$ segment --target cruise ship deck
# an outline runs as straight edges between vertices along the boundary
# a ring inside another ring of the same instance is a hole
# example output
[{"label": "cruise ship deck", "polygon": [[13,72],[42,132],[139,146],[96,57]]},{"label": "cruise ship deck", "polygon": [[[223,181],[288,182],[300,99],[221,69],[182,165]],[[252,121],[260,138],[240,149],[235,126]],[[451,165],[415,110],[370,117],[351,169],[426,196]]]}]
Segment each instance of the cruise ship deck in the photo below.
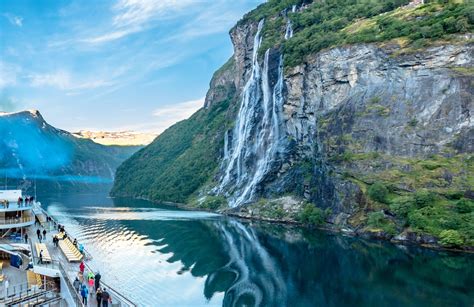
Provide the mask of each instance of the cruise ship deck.
[{"label": "cruise ship deck", "polygon": [[[39,203],[33,201],[27,205],[13,202],[5,205],[5,194],[0,194],[0,218],[0,306],[85,306],[79,293],[74,289],[73,282],[77,276],[82,282],[83,278],[79,268],[80,261],[84,261],[85,267],[84,277],[90,272],[96,273],[87,263],[91,257],[84,248],[81,254],[71,243],[73,239],[67,232],[59,233],[56,221],[44,211]],[[134,306],[136,305],[101,279],[100,286],[106,288],[112,299],[110,306]],[[89,293],[87,306],[98,306],[94,290]],[[40,229],[41,235],[45,229],[47,234],[40,241],[36,231]],[[54,235],[61,238],[59,246],[55,246],[53,239]],[[71,240],[62,238],[65,234]]]}]

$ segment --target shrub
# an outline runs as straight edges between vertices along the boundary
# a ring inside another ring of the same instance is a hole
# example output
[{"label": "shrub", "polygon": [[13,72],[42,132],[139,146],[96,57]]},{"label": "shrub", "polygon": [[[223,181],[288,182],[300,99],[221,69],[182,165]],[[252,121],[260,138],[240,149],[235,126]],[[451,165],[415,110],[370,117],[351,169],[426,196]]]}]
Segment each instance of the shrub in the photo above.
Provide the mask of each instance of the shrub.
[{"label": "shrub", "polygon": [[399,200],[398,200],[390,205],[390,210],[394,212],[396,215],[401,217],[406,218],[408,214],[410,211],[410,209],[414,207],[414,202],[412,198],[407,198]]},{"label": "shrub", "polygon": [[473,210],[474,206],[474,202],[466,199],[462,199],[458,201],[457,200],[456,207],[457,212],[462,213],[460,214],[471,213]]},{"label": "shrub", "polygon": [[368,215],[368,220],[367,224],[372,227],[377,228],[382,227],[385,222],[385,216],[383,212],[379,211],[375,212],[370,212]]},{"label": "shrub", "polygon": [[199,205],[199,207],[204,209],[215,210],[222,206],[227,204],[227,200],[224,197],[220,196],[207,196],[205,200]]},{"label": "shrub", "polygon": [[378,202],[383,203],[387,203],[387,197],[389,192],[387,188],[383,183],[379,182],[376,182],[370,186],[368,190],[368,194],[371,199]]},{"label": "shrub", "polygon": [[424,216],[421,212],[415,211],[413,211],[408,213],[408,223],[411,227],[422,230],[429,224],[429,219]]},{"label": "shrub", "polygon": [[421,191],[417,191],[414,196],[415,203],[418,208],[422,208],[427,206],[427,205],[431,204],[436,200],[436,196],[434,193],[427,190],[419,190]]},{"label": "shrub", "polygon": [[393,222],[386,218],[385,214],[381,211],[376,211],[378,212],[372,212],[368,214],[368,218],[367,225],[373,228],[381,229],[388,234],[393,235],[395,235],[397,232],[395,224]]},{"label": "shrub", "polygon": [[322,209],[315,206],[314,204],[308,203],[309,204],[305,204],[302,210],[299,214],[298,216],[298,220],[303,223],[316,226],[321,225],[324,223],[326,218],[328,214],[329,213],[322,210]]},{"label": "shrub", "polygon": [[464,240],[458,231],[449,229],[451,230],[445,230],[440,233],[440,243],[445,246],[450,247],[458,247],[463,245],[464,244]]},{"label": "shrub", "polygon": [[463,197],[464,193],[463,191],[449,191],[444,194],[444,195],[447,199],[454,200],[459,200]]}]

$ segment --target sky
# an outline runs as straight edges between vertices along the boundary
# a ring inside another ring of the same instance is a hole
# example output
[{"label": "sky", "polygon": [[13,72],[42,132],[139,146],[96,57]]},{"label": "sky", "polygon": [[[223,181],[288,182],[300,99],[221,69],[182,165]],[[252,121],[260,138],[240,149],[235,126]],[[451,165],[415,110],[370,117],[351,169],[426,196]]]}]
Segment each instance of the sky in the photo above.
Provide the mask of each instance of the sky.
[{"label": "sky", "polygon": [[231,27],[246,13],[264,1],[260,0],[118,0],[114,1],[62,0],[0,0],[0,111],[17,111],[25,109],[38,109],[49,123],[56,127],[70,131],[85,130],[121,131],[128,130],[159,133],[174,123],[188,117],[202,106],[213,72],[226,62],[234,51],[228,34]]}]

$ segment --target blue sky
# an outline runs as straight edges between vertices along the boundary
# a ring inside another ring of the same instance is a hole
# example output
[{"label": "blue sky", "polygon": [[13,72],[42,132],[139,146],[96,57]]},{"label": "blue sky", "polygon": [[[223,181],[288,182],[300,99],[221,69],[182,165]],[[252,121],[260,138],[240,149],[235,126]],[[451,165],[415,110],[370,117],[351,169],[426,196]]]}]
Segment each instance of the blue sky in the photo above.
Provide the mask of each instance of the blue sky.
[{"label": "blue sky", "polygon": [[49,123],[59,128],[74,131],[81,129],[96,130],[131,130],[160,132],[171,124],[188,116],[201,106],[213,72],[223,64],[233,53],[228,31],[243,15],[264,0],[160,0],[72,1],[0,0],[0,110],[9,111],[24,109],[38,109]]}]

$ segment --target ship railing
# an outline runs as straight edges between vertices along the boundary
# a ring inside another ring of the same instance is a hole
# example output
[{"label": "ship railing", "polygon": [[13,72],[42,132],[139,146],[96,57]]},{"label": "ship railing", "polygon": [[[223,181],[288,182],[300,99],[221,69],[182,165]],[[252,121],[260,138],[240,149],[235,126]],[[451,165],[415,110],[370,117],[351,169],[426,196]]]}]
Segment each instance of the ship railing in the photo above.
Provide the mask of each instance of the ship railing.
[{"label": "ship railing", "polygon": [[5,288],[4,286],[0,287],[0,303],[4,304],[10,303],[16,301],[23,301],[38,295],[43,294],[47,292],[52,292],[57,290],[53,282],[43,283],[41,286],[34,285],[30,285],[27,283],[18,284]]},{"label": "ship railing", "polygon": [[[137,306],[137,305],[123,295],[117,290],[112,287],[101,279],[100,284],[102,289],[106,288],[109,293],[111,296],[113,304],[113,306],[126,306],[133,307]],[[85,262],[85,266],[87,270],[95,274],[91,267],[87,264]],[[84,273],[85,277],[88,274]]]},{"label": "ship railing", "polygon": [[7,207],[4,202],[3,204],[0,199],[0,210],[5,209],[16,209],[20,210],[33,209],[33,204],[27,204],[9,203]]},{"label": "ship railing", "polygon": [[59,261],[59,269],[61,273],[64,278],[66,284],[74,302],[76,305],[76,306],[80,307],[84,306],[82,299],[79,293],[74,287],[74,286],[64,268],[62,264]]},{"label": "ship railing", "polygon": [[49,269],[59,270],[61,265],[60,261],[54,260],[53,259],[45,261],[46,260],[40,260],[40,258],[36,256],[32,256],[33,266],[38,266]]},{"label": "ship railing", "polygon": [[25,217],[13,218],[8,218],[0,219],[0,225],[9,225],[27,223],[35,221],[33,216],[23,216]]},{"label": "ship railing", "polygon": [[[117,290],[112,287],[106,283],[101,279],[100,283],[102,286],[102,288],[106,288],[112,298],[113,306],[125,306],[136,307],[137,305],[123,295]],[[65,271],[62,263],[58,261],[59,265],[59,268],[62,274],[65,278],[71,291],[77,295],[80,303],[82,304],[82,300],[77,292],[74,288],[71,281]],[[84,248],[83,253],[86,261],[92,259],[92,255]],[[38,201],[36,209],[41,211],[45,216],[49,216],[45,210],[41,206]],[[91,272],[95,274],[96,270],[93,270],[84,260],[85,267]],[[72,239],[72,238],[67,231],[68,238]],[[84,305],[77,305],[82,306]],[[83,275],[86,276],[86,274]]]}]

